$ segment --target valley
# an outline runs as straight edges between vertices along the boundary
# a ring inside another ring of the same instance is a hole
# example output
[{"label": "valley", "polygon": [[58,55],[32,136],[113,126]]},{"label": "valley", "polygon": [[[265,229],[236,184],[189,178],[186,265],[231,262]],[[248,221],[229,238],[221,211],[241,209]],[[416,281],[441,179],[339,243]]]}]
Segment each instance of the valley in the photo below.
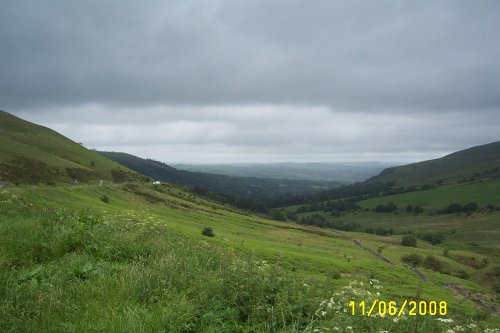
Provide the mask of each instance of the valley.
[{"label": "valley", "polygon": [[[469,164],[464,172],[456,171],[454,178],[422,178],[417,182],[397,182],[379,183],[372,179],[362,183],[306,193],[293,193],[280,197],[279,207],[268,203],[263,211],[256,212],[200,190],[193,190],[193,183],[154,183],[151,175],[142,175],[132,164],[121,165],[52,131],[2,114],[0,126],[1,183],[0,198],[0,331],[5,332],[322,332],[441,332],[466,326],[468,332],[492,332],[499,326],[500,226],[500,185],[495,168],[499,157],[482,160],[481,172],[474,171]],[[351,314],[350,302],[396,302],[401,315],[385,315],[381,308],[373,315]],[[402,305],[406,302],[442,303],[443,314],[414,315]],[[48,178],[38,170],[47,170]],[[201,182],[205,174],[196,174]],[[403,244],[414,239],[415,245]]]}]

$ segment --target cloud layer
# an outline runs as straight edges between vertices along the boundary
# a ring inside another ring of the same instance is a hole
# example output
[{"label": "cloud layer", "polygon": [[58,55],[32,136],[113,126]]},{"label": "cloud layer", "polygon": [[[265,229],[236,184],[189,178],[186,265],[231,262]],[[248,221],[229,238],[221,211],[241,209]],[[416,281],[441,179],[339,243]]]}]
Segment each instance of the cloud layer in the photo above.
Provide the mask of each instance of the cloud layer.
[{"label": "cloud layer", "polygon": [[363,1],[159,1],[144,2],[102,1],[69,2],[65,1],[15,1],[2,3],[0,14],[0,108],[52,127],[89,146],[127,151],[167,161],[228,161],[376,159],[416,160],[499,139],[500,119],[500,3],[493,1],[476,2],[462,1],[385,1],[374,3]]}]

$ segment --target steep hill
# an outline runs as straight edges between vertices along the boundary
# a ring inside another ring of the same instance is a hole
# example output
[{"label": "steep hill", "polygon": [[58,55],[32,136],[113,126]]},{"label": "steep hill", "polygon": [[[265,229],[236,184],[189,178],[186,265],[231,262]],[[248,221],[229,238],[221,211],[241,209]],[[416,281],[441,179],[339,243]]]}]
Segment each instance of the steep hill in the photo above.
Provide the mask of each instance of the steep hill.
[{"label": "steep hill", "polygon": [[48,128],[25,121],[6,112],[0,110],[0,180],[17,183],[26,183],[30,184],[41,183],[53,184],[59,182],[86,182],[101,179],[109,181],[120,182],[130,179],[137,179],[143,177],[122,166],[92,151]]},{"label": "steep hill", "polygon": [[157,180],[174,184],[194,186],[213,191],[229,195],[236,195],[242,197],[258,198],[265,201],[289,197],[295,195],[314,193],[321,189],[332,188],[341,185],[337,182],[327,182],[308,180],[273,179],[246,177],[237,177],[198,172],[179,170],[164,163],[148,159],[143,159],[136,156],[124,153],[114,152],[99,152],[100,154],[129,168]]},{"label": "steep hill", "polygon": [[438,159],[430,160],[412,164],[389,168],[385,169],[378,175],[369,179],[368,182],[378,182],[383,183],[395,181],[398,185],[420,185],[436,183],[452,183],[460,181],[469,181],[483,179],[500,178],[500,141],[474,147],[453,153]]}]

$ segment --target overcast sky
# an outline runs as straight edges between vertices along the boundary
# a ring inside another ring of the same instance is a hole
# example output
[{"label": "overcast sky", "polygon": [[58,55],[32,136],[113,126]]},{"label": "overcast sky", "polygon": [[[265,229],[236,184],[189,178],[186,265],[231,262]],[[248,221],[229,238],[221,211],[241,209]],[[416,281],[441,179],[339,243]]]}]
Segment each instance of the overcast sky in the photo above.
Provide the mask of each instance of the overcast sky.
[{"label": "overcast sky", "polygon": [[100,1],[0,0],[0,109],[52,128],[90,148],[122,151],[171,163],[182,162],[365,161],[419,161],[476,145],[500,140],[500,1],[304,1],[287,0],[167,1]]}]

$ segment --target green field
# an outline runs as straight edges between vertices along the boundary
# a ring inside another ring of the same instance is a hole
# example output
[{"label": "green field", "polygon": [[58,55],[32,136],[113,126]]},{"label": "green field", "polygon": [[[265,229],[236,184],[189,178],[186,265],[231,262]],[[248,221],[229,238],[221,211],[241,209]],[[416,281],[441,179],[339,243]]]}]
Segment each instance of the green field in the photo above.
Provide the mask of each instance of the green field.
[{"label": "green field", "polygon": [[[485,307],[477,304],[476,297],[490,306],[498,302],[488,285],[452,275],[460,270],[472,277],[480,271],[460,262],[460,256],[474,256],[478,261],[490,259],[487,270],[499,262],[493,254],[472,252],[462,248],[443,256],[443,247],[422,243],[415,249],[400,246],[400,236],[383,237],[362,233],[351,233],[305,227],[289,222],[272,221],[198,198],[173,185],[119,184],[101,187],[88,185],[10,187],[0,191],[0,332],[325,332],[330,331],[353,332],[441,332],[459,325],[474,325],[467,332],[479,332],[500,325],[498,317]],[[444,300],[448,302],[448,314],[439,318],[452,318],[452,323],[443,322],[432,316],[373,317],[351,316],[348,307],[350,301],[372,300],[376,298],[403,303],[403,299]],[[445,274],[422,268],[429,281],[424,281],[402,263],[399,257],[411,253],[436,256],[450,272]],[[395,263],[390,265],[354,244],[353,238],[374,251],[383,246],[382,254]],[[212,227],[215,237],[201,236],[204,227]],[[456,290],[467,290],[469,296],[459,296]]]},{"label": "green field", "polygon": [[475,202],[481,207],[485,207],[489,204],[496,205],[500,205],[500,180],[492,180],[474,183],[458,184],[454,184],[438,187],[434,189],[418,191],[375,198],[358,202],[361,207],[371,209],[380,204],[385,204],[392,202],[400,208],[404,208],[409,204],[414,206],[419,205],[428,210],[436,210],[445,208],[451,203],[460,203],[464,204],[470,202]]}]

